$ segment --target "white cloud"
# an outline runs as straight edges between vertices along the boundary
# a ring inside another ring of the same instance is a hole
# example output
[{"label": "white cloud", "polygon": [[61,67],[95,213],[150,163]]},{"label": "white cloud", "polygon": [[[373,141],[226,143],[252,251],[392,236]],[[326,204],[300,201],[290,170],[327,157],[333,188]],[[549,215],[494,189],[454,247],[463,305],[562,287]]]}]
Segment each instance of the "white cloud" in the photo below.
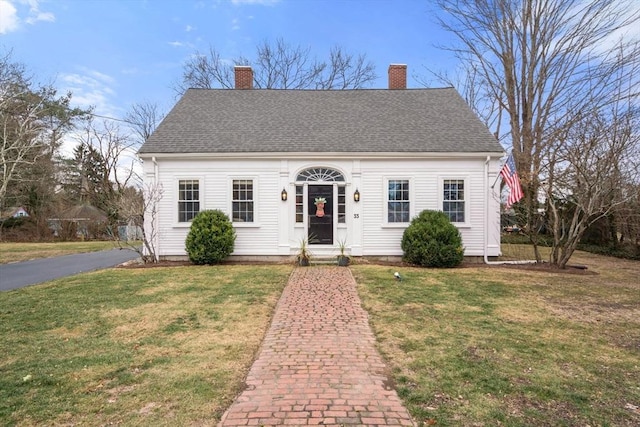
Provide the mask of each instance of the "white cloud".
[{"label": "white cloud", "polygon": [[[44,12],[40,10],[39,0],[0,0],[0,34],[4,34],[10,32],[18,30],[23,22],[32,25],[38,22],[55,22],[55,15],[50,12]],[[23,18],[20,16],[27,16]]]},{"label": "white cloud", "polygon": [[186,32],[190,32],[196,29],[194,28],[196,27],[190,26],[192,25],[187,25],[185,29]]},{"label": "white cloud", "polygon": [[191,43],[187,42],[175,41],[170,41],[172,42],[168,42],[168,43],[170,46],[179,48],[182,47],[190,48],[190,49],[194,48],[194,45]]},{"label": "white cloud", "polygon": [[[65,73],[58,76],[58,80],[56,85],[61,93],[72,92],[71,102],[72,106],[84,109],[92,108],[93,113],[99,116],[117,118],[122,116],[121,108],[117,107],[115,102],[117,97],[117,93],[115,89],[118,81],[109,75],[93,69],[82,67],[74,73]],[[80,129],[65,136],[60,150],[62,155],[66,157],[72,156],[74,147],[78,144],[79,138],[84,132]],[[98,127],[103,119],[97,116]]]},{"label": "white cloud", "polygon": [[25,20],[29,24],[34,24],[39,21],[50,22],[55,22],[55,17],[53,13],[49,12],[38,12],[29,17]]},{"label": "white cloud", "polygon": [[62,92],[72,91],[72,103],[76,106],[83,108],[94,107],[94,112],[98,114],[113,117],[117,117],[118,108],[112,103],[112,99],[115,98],[116,92],[113,88],[116,84],[116,80],[110,76],[95,70],[83,68],[80,73],[69,73],[60,75],[60,84]]},{"label": "white cloud", "polygon": [[[630,25],[626,25],[614,31],[606,37],[602,38],[585,50],[592,50],[592,52],[599,55],[613,53],[615,54],[621,43],[636,41],[640,41],[640,26],[636,21]],[[606,5],[609,12],[607,16],[602,16],[598,19],[605,21],[612,19],[615,15],[617,17],[616,24],[621,25],[624,21],[628,21],[640,16],[640,3],[636,0],[613,0]],[[566,15],[574,17],[569,23],[577,27],[581,24],[580,20],[589,5],[587,1],[577,1]]]},{"label": "white cloud", "polygon": [[16,30],[19,28],[20,20],[17,14],[17,10],[12,3],[6,0],[0,0],[0,34],[5,34]]},{"label": "white cloud", "polygon": [[239,20],[236,18],[237,19],[232,19],[231,24],[232,30],[239,30],[241,28],[239,24]]},{"label": "white cloud", "polygon": [[85,71],[92,77],[106,84],[112,84],[112,85],[116,83],[116,80],[112,77],[106,74],[97,71],[84,68]]},{"label": "white cloud", "polygon": [[[620,46],[621,41],[622,42],[640,41],[640,26],[637,21],[632,24],[619,29],[602,41],[602,49],[607,50],[615,49]],[[625,17],[627,18],[640,16],[640,3],[632,3],[625,12],[626,13]]]}]

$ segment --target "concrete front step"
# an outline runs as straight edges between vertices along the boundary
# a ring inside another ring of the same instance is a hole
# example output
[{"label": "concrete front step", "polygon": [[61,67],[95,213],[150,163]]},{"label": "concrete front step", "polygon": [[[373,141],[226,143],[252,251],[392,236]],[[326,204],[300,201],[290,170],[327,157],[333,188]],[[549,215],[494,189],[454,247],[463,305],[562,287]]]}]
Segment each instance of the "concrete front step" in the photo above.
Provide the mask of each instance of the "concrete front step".
[{"label": "concrete front step", "polygon": [[337,258],[336,256],[333,256],[329,257],[312,257],[310,261],[311,265],[337,265],[338,263]]}]

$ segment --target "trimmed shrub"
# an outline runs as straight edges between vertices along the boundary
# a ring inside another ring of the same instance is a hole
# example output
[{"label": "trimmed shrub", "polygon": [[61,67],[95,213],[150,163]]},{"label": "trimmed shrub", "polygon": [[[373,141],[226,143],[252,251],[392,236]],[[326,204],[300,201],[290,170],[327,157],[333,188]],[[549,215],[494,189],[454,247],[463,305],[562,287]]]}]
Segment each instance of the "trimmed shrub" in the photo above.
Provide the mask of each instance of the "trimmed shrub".
[{"label": "trimmed shrub", "polygon": [[417,217],[413,218],[410,224],[404,232],[402,239],[401,246],[404,253],[404,260],[412,264],[427,267],[444,267],[448,268],[457,266],[462,262],[464,254],[461,235],[458,230],[450,221],[447,215],[439,211],[424,210]]},{"label": "trimmed shrub", "polygon": [[215,264],[221,262],[233,252],[236,234],[231,222],[226,214],[219,210],[206,210],[198,213],[192,222],[191,227],[185,242],[186,248],[190,261],[197,265],[208,264]]}]

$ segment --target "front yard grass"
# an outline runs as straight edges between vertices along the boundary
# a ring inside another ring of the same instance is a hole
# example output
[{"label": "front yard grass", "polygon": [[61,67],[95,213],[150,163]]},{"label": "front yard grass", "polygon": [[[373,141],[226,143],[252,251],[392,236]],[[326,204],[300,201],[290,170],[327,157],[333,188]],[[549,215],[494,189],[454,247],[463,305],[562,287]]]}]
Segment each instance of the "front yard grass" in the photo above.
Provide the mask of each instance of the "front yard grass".
[{"label": "front yard grass", "polygon": [[44,258],[88,252],[93,252],[118,248],[116,241],[81,241],[79,242],[60,242],[38,243],[18,243],[0,242],[0,264],[23,261],[40,258]]},{"label": "front yard grass", "polygon": [[[589,266],[587,273],[575,274],[486,266],[441,270],[376,266],[352,266],[364,307],[368,310],[379,348],[388,362],[399,394],[416,420],[425,425],[450,426],[640,426],[640,262],[615,259],[579,252],[573,262]],[[404,279],[397,283],[392,276],[399,269]]]},{"label": "front yard grass", "polygon": [[179,267],[143,269],[113,269],[61,279],[46,284],[0,294],[0,425],[82,425],[173,426],[184,425],[213,426],[238,393],[268,325],[272,312],[291,271],[291,266],[269,266]]},{"label": "front yard grass", "polygon": [[[419,424],[442,426],[640,426],[640,263],[579,252],[573,263],[588,265],[587,273],[574,274],[501,267],[474,266],[445,270],[366,265],[351,266],[360,294],[399,394]],[[170,267],[105,270],[0,294],[0,425],[49,425],[214,426],[239,392],[293,266],[226,265],[213,267]],[[403,281],[395,281],[393,272],[400,271]]]}]

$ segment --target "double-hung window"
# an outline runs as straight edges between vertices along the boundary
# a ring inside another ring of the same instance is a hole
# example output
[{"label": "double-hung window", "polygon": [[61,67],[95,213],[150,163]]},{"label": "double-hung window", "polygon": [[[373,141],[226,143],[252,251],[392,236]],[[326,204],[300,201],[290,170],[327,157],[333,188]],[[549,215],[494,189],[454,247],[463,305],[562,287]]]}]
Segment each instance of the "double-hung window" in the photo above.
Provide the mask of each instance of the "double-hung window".
[{"label": "double-hung window", "polygon": [[178,197],[178,222],[189,222],[195,217],[200,210],[200,195],[199,180],[180,180],[178,186],[179,186]]},{"label": "double-hung window", "polygon": [[465,208],[466,210],[465,202],[465,184],[464,180],[456,179],[445,179],[443,182],[443,203],[442,210],[449,218],[452,223],[465,223]]},{"label": "double-hung window", "polygon": [[410,201],[409,180],[403,179],[388,179],[387,196],[387,223],[408,223],[410,220]]},{"label": "double-hung window", "polygon": [[254,222],[254,187],[253,180],[233,180],[232,187],[232,214],[233,222],[247,222],[249,223]]}]

